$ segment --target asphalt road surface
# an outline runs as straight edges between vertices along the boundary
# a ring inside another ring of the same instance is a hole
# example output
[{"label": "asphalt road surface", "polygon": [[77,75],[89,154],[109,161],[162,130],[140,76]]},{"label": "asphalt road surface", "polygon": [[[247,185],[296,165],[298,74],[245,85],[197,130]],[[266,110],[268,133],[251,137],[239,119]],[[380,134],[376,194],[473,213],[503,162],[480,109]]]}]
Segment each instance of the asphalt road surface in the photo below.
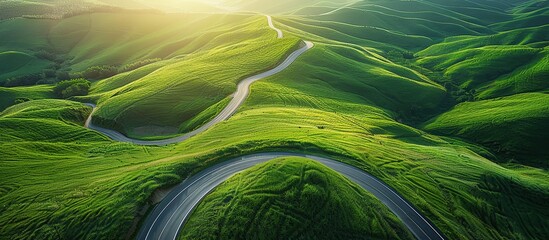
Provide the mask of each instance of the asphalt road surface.
[{"label": "asphalt road surface", "polygon": [[272,21],[272,17],[268,15],[266,15],[267,19],[268,19],[268,23],[269,27],[276,31],[277,32],[277,36],[279,39],[283,38],[283,32],[279,29],[275,27]]},{"label": "asphalt road surface", "polygon": [[204,197],[216,187],[233,175],[257,164],[266,162],[275,158],[293,156],[304,157],[317,161],[338,172],[371,193],[390,209],[418,239],[444,239],[443,235],[409,203],[401,197],[398,193],[378,179],[363,171],[347,164],[323,157],[292,153],[276,152],[274,153],[264,153],[249,155],[226,161],[199,172],[176,187],[158,204],[148,216],[138,234],[137,240],[172,240],[177,239],[180,230],[185,222],[189,218],[192,211]]}]

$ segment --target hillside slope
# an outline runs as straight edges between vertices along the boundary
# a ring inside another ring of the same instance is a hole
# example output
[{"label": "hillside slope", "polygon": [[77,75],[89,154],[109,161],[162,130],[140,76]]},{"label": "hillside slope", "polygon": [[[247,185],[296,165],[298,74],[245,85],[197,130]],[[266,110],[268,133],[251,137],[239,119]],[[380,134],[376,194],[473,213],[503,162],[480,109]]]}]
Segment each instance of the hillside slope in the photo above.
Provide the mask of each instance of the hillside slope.
[{"label": "hillside slope", "polygon": [[[370,0],[350,4],[346,1],[233,1],[233,5],[281,13],[273,16],[274,25],[283,31],[285,39],[278,39],[263,14],[230,12],[164,14],[155,9],[133,10],[115,8],[78,10],[66,17],[39,16],[0,20],[0,85],[20,74],[42,74],[37,86],[0,87],[0,202],[0,239],[132,239],[146,214],[171,186],[216,163],[258,152],[286,151],[325,156],[353,165],[384,181],[413,205],[450,239],[547,239],[549,232],[548,136],[547,61],[547,0],[440,0],[406,1]],[[249,75],[269,69],[302,41],[313,41],[315,45],[283,71],[253,84],[248,98],[232,117],[181,143],[157,147],[141,146],[113,141],[101,134],[82,127],[91,110],[84,103],[98,103],[95,119],[104,126],[144,139],[156,139],[191,130],[216,115],[228,102],[237,82]],[[330,215],[360,223],[360,227],[346,224],[339,229],[390,238],[405,237],[397,220],[383,210],[359,207],[364,198],[376,202],[332,174],[318,174],[332,180],[346,193],[326,199],[335,205]],[[52,91],[55,81],[75,77],[96,66],[110,71],[103,76],[93,77],[90,95],[55,101]],[[227,188],[246,182],[253,185],[255,177],[292,179],[291,173],[308,164],[301,160],[282,171],[248,172],[227,183]],[[203,230],[211,233],[221,229],[214,225],[201,226],[203,221],[235,217],[232,213],[215,212],[203,207],[196,224],[183,230],[191,235]],[[139,7],[172,4],[176,1],[106,0],[93,3],[132,4]],[[221,208],[225,191],[221,190],[207,203]],[[256,209],[262,204],[251,201],[235,210]],[[295,210],[298,204],[283,202],[284,210]],[[264,225],[259,231],[282,232]],[[0,1],[0,13],[5,14],[3,4],[16,1]],[[50,0],[36,5],[58,4],[59,0]],[[330,218],[307,216],[322,223]],[[261,195],[257,199],[289,199]],[[295,211],[281,212],[286,216],[295,216]],[[288,183],[277,180],[272,186]]]},{"label": "hillside slope", "polygon": [[366,237],[376,239],[414,239],[393,214],[369,193],[345,179],[336,172],[318,163],[298,158],[278,159],[254,167],[232,177],[217,188],[202,201],[182,230],[180,239],[211,238],[233,239],[242,238],[281,239],[297,238],[304,239],[333,239],[343,237],[347,239],[362,239]]}]

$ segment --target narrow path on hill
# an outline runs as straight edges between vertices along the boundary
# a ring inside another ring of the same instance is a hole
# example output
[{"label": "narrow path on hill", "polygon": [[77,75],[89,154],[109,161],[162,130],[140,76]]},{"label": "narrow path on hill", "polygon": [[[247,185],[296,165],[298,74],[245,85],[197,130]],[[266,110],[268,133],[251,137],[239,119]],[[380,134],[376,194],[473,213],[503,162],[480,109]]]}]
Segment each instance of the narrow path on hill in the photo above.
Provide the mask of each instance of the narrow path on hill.
[{"label": "narrow path on hill", "polygon": [[363,171],[355,167],[338,161],[323,157],[302,154],[279,152],[271,153],[262,153],[244,156],[223,162],[199,172],[176,187],[156,206],[146,219],[138,234],[137,240],[150,240],[155,239],[175,240],[185,222],[203,198],[216,187],[233,175],[258,164],[266,162],[276,158],[293,156],[311,159],[321,163],[336,171],[374,195],[397,216],[417,239],[444,239],[443,235],[409,203],[394,190],[383,182]]},{"label": "narrow path on hill", "polygon": [[[86,121],[85,127],[102,133],[112,139],[117,141],[133,143],[139,145],[159,146],[172,144],[182,142],[196,135],[205,131],[214,125],[228,119],[236,112],[238,108],[245,100],[248,97],[251,84],[257,81],[279,73],[288,67],[302,54],[314,46],[313,42],[304,41],[304,45],[297,50],[291,53],[283,62],[274,68],[267,71],[247,78],[243,80],[238,84],[237,89],[228,105],[212,120],[198,128],[190,132],[180,136],[168,139],[156,140],[151,141],[134,139],[128,137],[121,133],[114,130],[101,127],[93,124],[92,117],[97,109],[96,105],[87,103],[86,105],[90,106],[94,109]],[[279,39],[283,36],[281,31],[273,26],[271,17],[267,16],[268,21],[271,28],[278,32]]]},{"label": "narrow path on hill", "polygon": [[268,15],[266,15],[266,16],[268,20],[269,27],[276,31],[278,35],[278,39],[283,38],[283,32],[279,29],[275,27],[272,21],[272,17]]}]

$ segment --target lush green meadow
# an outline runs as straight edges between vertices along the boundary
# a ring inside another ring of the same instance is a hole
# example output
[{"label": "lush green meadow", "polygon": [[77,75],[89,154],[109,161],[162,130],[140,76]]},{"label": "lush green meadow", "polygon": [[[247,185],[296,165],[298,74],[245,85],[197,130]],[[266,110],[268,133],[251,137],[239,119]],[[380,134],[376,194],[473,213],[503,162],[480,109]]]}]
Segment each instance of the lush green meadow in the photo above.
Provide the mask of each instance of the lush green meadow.
[{"label": "lush green meadow", "polygon": [[372,195],[327,167],[307,159],[292,158],[274,160],[249,169],[232,177],[205,198],[195,210],[191,219],[181,231],[181,239],[290,239],[296,238],[305,239],[363,239],[365,235],[373,239],[413,239],[412,235],[392,213]]},{"label": "lush green meadow", "polygon": [[[173,64],[168,64],[124,86],[100,93],[100,89],[92,90],[93,95],[98,97],[99,108],[94,116],[101,125],[116,129],[135,137],[154,136],[159,134],[142,129],[155,128],[173,134],[192,130],[197,124],[190,124],[195,116],[203,112],[209,113],[208,108],[226,98],[235,91],[238,81],[253,74],[273,68],[301,44],[297,38],[289,37],[279,40],[273,32],[266,24],[266,19],[261,16],[247,18],[251,23],[240,26],[235,26],[234,31],[217,36],[213,41],[216,47],[188,55]],[[116,80],[108,79],[98,83],[112,84]],[[130,99],[147,99],[137,103]],[[144,69],[137,69],[136,72],[149,71]]]},{"label": "lush green meadow", "polygon": [[501,98],[460,104],[451,110],[438,116],[426,123],[424,129],[450,136],[456,136],[478,142],[491,148],[493,152],[503,154],[501,160],[505,162],[526,164],[549,169],[547,158],[549,151],[546,147],[549,143],[549,132],[545,130],[549,128],[549,93],[527,93]]},{"label": "lush green meadow", "polygon": [[[168,188],[210,165],[245,154],[281,150],[325,155],[363,169],[390,185],[428,217],[449,239],[546,239],[549,234],[549,153],[545,148],[549,144],[548,49],[547,1],[491,0],[362,1],[347,6],[352,1],[278,1],[275,5],[264,1],[228,1],[239,9],[275,13],[274,24],[284,32],[284,39],[278,39],[262,14],[232,12],[167,14],[152,10],[124,10],[111,7],[158,8],[174,5],[172,1],[84,1],[69,8],[55,0],[44,3],[20,0],[0,2],[0,18],[13,18],[0,21],[0,138],[0,239],[120,239],[133,237],[154,201],[155,190]],[[233,177],[206,197],[184,228],[181,238],[193,238],[203,231],[213,238],[241,238],[279,234],[285,238],[329,237],[345,232],[349,238],[360,236],[383,239],[410,238],[400,222],[372,196],[327,168],[304,159],[293,158],[269,162]],[[184,142],[164,147],[146,147],[112,141],[99,133],[82,127],[92,109],[82,103],[98,104],[93,122],[137,138],[162,138],[189,131],[215,116],[228,102],[239,81],[276,65],[303,40],[311,40],[316,44],[283,72],[252,84],[250,96],[233,117]],[[80,77],[100,68],[88,95],[59,101],[53,93],[54,83],[67,78]],[[299,237],[268,224],[290,220],[315,227],[301,229]],[[249,227],[243,225],[251,220],[241,218],[264,206],[266,218]],[[326,205],[319,215],[306,215],[313,196]],[[310,189],[312,195],[298,196],[293,193],[301,187]],[[110,8],[96,9],[87,4],[107,4]],[[42,16],[63,5],[56,16]],[[280,189],[276,194],[261,194],[268,189]],[[3,13],[8,3],[13,14]],[[208,12],[212,6],[199,6]],[[301,170],[309,177],[300,178]]]},{"label": "lush green meadow", "polygon": [[0,110],[3,110],[15,104],[18,99],[25,100],[29,100],[48,99],[55,98],[55,95],[53,93],[52,86],[44,85],[35,85],[37,86],[25,87],[9,87],[11,88],[0,87]]}]

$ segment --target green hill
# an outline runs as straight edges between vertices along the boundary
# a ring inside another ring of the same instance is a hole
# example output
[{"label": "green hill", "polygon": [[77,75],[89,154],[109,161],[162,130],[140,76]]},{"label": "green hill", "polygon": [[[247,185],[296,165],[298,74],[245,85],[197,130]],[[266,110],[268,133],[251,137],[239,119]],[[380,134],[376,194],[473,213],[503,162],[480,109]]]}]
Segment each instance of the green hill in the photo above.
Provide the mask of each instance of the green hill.
[{"label": "green hill", "polygon": [[17,99],[24,100],[29,100],[48,99],[55,98],[51,86],[43,85],[27,87],[12,87],[10,88],[0,87],[0,111],[2,111],[10,106],[14,105]]},{"label": "green hill", "polygon": [[486,47],[476,48],[464,50],[432,57],[426,57],[419,60],[418,63],[425,67],[438,71],[442,71],[445,78],[465,89],[474,90],[477,98],[484,99],[510,95],[520,93],[545,90],[549,88],[549,84],[546,80],[549,75],[549,69],[546,67],[549,63],[549,52],[547,48],[535,48],[523,46],[488,46]]},{"label": "green hill", "polygon": [[476,102],[460,104],[453,109],[427,122],[424,129],[450,136],[458,136],[486,146],[495,152],[504,156],[510,161],[539,167],[548,168],[548,162],[549,150],[545,147],[549,142],[549,133],[545,130],[549,128],[549,95],[545,93],[528,93],[519,94],[508,97]]},{"label": "green hill", "polygon": [[[370,52],[362,52],[352,48],[343,46],[318,44],[312,49],[303,55],[301,60],[280,74],[286,85],[281,87],[279,83],[272,87],[271,93],[280,93],[282,96],[272,97],[267,90],[265,96],[253,94],[247,102],[252,103],[256,101],[271,101],[275,99],[281,99],[286,106],[298,105],[315,106],[318,104],[311,99],[300,99],[301,94],[318,94],[347,102],[359,102],[377,108],[385,110],[396,119],[406,118],[410,119],[437,110],[447,97],[445,90],[439,85],[431,81],[416,71],[397,65],[381,57]],[[262,83],[258,83],[251,88],[253,92]],[[334,108],[333,111],[342,111],[343,109]],[[298,81],[287,81],[290,79],[301,79]],[[300,71],[304,68],[310,71]],[[290,88],[297,88],[300,90],[294,90]]]},{"label": "green hill", "polygon": [[[108,4],[101,9],[88,7],[90,2],[79,1],[67,8],[66,1],[0,1],[0,18],[34,14],[0,21],[0,85],[7,79],[36,73],[42,76],[38,86],[0,87],[0,229],[0,239],[132,239],[161,191],[216,163],[250,153],[284,151],[325,155],[369,172],[394,188],[450,239],[546,239],[549,234],[549,190],[547,166],[547,90],[547,1],[491,0],[359,1],[348,6],[346,1],[225,1],[233,6],[202,2],[224,11],[231,8],[237,12],[209,13],[162,13],[155,9],[173,5],[175,0],[151,1],[131,0],[93,1],[93,4]],[[390,238],[402,237],[401,224],[380,207],[374,212],[367,206],[377,206],[376,201],[326,169],[298,158],[265,165],[232,179],[223,186],[229,187],[240,181],[256,186],[251,176],[271,176],[288,179],[303,165],[316,169],[341,188],[326,185],[327,191],[345,193],[328,198],[331,216],[361,224],[339,226],[350,231]],[[162,147],[147,147],[113,141],[99,133],[82,127],[92,108],[74,101],[97,103],[96,123],[141,138],[154,139],[195,129],[225,107],[239,80],[274,66],[305,39],[316,44],[283,72],[252,84],[249,97],[231,118],[184,142]],[[112,69],[111,75],[92,78],[91,94],[66,100],[53,100],[52,83],[64,78],[80,77],[81,72],[96,66]],[[274,25],[284,31],[284,39],[278,39],[262,14],[241,11],[279,12],[273,17]],[[202,207],[194,221],[230,216]],[[284,202],[284,216],[293,216],[296,205]],[[224,192],[222,188],[209,197],[214,206]],[[246,205],[233,205],[244,211],[258,206],[251,201]],[[214,231],[216,226],[199,226],[196,231]],[[9,13],[2,3],[21,7]],[[291,186],[292,182],[277,181],[273,186]],[[266,169],[270,166],[282,166],[279,172]],[[277,231],[266,227],[254,230],[260,232]],[[185,4],[171,9],[185,11]]]},{"label": "green hill", "polygon": [[327,167],[313,161],[297,158],[276,159],[256,166],[234,176],[219,186],[200,203],[182,230],[180,239],[212,238],[231,239],[255,238],[262,239],[288,239],[292,238],[307,239],[334,239],[338,238],[353,239],[413,239],[412,235],[405,229],[400,221],[383,205],[375,197]]},{"label": "green hill", "polygon": [[363,46],[368,46],[374,48],[388,51],[401,48],[406,49],[421,49],[434,43],[430,38],[419,36],[413,36],[375,27],[362,26],[339,22],[310,20],[301,18],[287,17],[280,20],[284,27],[293,31],[300,31],[304,32],[312,38],[314,37],[316,41],[328,41],[342,43],[350,43]]},{"label": "green hill", "polygon": [[[15,105],[0,113],[0,170],[3,174],[0,178],[0,218],[3,223],[0,227],[0,239],[26,239],[30,238],[47,239],[66,238],[70,239],[85,238],[111,238],[124,235],[124,230],[119,230],[132,223],[127,217],[132,215],[139,202],[143,203],[147,197],[143,196],[136,202],[135,196],[130,200],[122,200],[120,193],[115,193],[110,190],[125,186],[138,164],[151,162],[150,153],[142,148],[120,143],[114,143],[99,133],[83,128],[84,121],[91,112],[91,108],[76,102],[61,100],[37,100]],[[132,164],[133,169],[124,169]],[[86,221],[90,216],[95,221]],[[136,189],[136,185],[127,189]]]},{"label": "green hill", "polygon": [[52,63],[46,60],[39,59],[26,53],[14,51],[9,51],[5,52],[0,52],[0,83],[6,82],[10,78],[19,76],[23,75],[36,74],[41,74],[44,69],[49,67]]},{"label": "green hill", "polygon": [[[2,22],[0,26],[0,34],[8,37],[0,39],[0,52],[11,52],[16,51],[29,55],[34,55],[40,52],[45,52],[58,58],[61,63],[56,70],[77,73],[91,67],[104,65],[118,67],[144,60],[161,58],[166,59],[183,56],[199,51],[203,51],[218,47],[223,35],[227,36],[226,32],[240,25],[249,24],[251,15],[225,14],[173,14],[145,13],[137,11],[119,10],[109,13],[95,13],[83,14],[72,17],[54,20],[48,19],[31,19],[19,18]],[[11,76],[30,74],[35,70],[39,73],[50,66],[45,63],[54,64],[46,60],[43,64],[29,64],[29,68],[10,75]],[[262,20],[262,24],[266,25],[265,17],[256,17]],[[0,83],[5,80],[3,73],[0,77]],[[128,22],[127,19],[136,19]]]},{"label": "green hill", "polygon": [[15,71],[26,65],[30,62],[33,57],[27,54],[19,52],[11,51],[10,52],[6,52],[0,53],[0,71],[4,73],[8,73],[14,71]]},{"label": "green hill", "polygon": [[92,135],[95,140],[103,138],[99,134],[88,131],[81,127],[84,121],[90,113],[91,109],[79,103],[62,100],[36,100],[15,105],[1,112],[0,117],[0,121],[2,124],[2,141],[11,144],[18,142],[62,142],[67,143],[86,139],[89,140]]},{"label": "green hill", "polygon": [[[159,135],[154,132],[147,132],[152,129],[173,134],[193,130],[182,127],[195,116],[224,99],[236,90],[236,84],[245,77],[271,68],[284,59],[286,55],[298,47],[298,39],[289,37],[282,39],[277,39],[274,33],[267,25],[264,17],[253,17],[250,24],[235,27],[238,31],[224,34],[214,38],[210,44],[214,44],[215,48],[191,54],[172,64],[162,67],[147,75],[129,84],[102,94],[98,101],[99,107],[94,117],[96,123],[123,131],[130,136],[142,137]],[[107,79],[97,84],[107,84],[117,79]],[[94,87],[93,93],[100,89]],[[188,127],[197,127],[192,124]],[[137,71],[149,71],[143,69]]]},{"label": "green hill", "polygon": [[538,27],[519,29],[497,33],[492,35],[474,37],[470,36],[452,37],[447,39],[441,43],[435,44],[417,53],[420,57],[441,55],[467,49],[495,45],[534,45],[547,46],[547,42],[549,42],[549,37],[545,34],[549,29],[549,25],[543,25],[545,26]]},{"label": "green hill", "polygon": [[400,16],[378,11],[370,10],[368,8],[362,9],[356,9],[343,9],[332,14],[315,16],[309,18],[322,21],[333,21],[362,26],[368,26],[382,28],[410,35],[423,36],[435,39],[455,35],[477,35],[481,33],[453,22],[438,22],[433,20],[414,17]]}]

